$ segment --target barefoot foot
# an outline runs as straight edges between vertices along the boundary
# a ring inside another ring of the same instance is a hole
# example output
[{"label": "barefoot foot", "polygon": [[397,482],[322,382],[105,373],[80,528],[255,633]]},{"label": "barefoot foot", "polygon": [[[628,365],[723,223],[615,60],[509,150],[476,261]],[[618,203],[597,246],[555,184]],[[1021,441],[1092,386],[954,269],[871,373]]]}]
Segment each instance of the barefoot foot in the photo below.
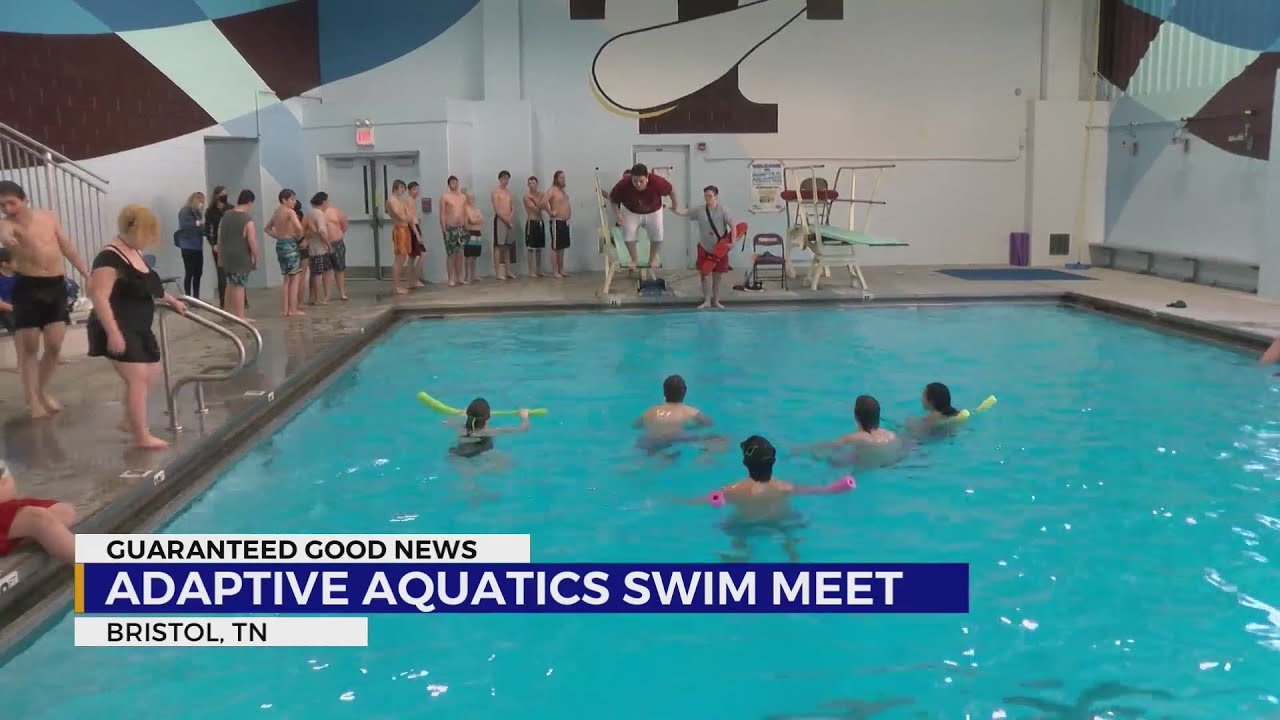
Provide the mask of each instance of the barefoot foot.
[{"label": "barefoot foot", "polygon": [[713,307],[717,309],[726,309],[726,306],[725,306],[721,303],[717,301],[713,303]]},{"label": "barefoot foot", "polygon": [[42,398],[42,402],[45,407],[51,413],[59,413],[63,408],[62,404],[52,396],[46,393]]},{"label": "barefoot foot", "polygon": [[706,302],[701,303],[696,309],[701,310],[708,309],[711,307],[710,303]]},{"label": "barefoot foot", "polygon": [[398,287],[393,290],[393,294],[398,295],[405,295],[409,294],[409,291],[403,288]]},{"label": "barefoot foot", "polygon": [[135,439],[135,447],[139,449],[152,450],[164,449],[170,447],[167,442],[152,435],[149,432]]}]

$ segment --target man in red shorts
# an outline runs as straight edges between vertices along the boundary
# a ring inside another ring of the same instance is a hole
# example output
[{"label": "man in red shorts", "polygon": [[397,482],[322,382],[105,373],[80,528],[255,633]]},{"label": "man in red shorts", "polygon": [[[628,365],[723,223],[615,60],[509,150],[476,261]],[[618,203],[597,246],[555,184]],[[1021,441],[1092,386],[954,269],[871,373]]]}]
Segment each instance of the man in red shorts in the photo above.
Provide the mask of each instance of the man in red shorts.
[{"label": "man in red shorts", "polygon": [[55,558],[70,563],[75,561],[74,552],[75,544],[74,535],[69,529],[75,520],[74,508],[69,504],[54,500],[34,498],[18,498],[16,483],[6,464],[0,460],[0,556],[8,555],[19,542],[29,539],[36,542]]},{"label": "man in red shorts", "polygon": [[676,214],[690,219],[698,224],[697,266],[702,277],[704,300],[698,309],[716,308],[725,309],[719,300],[723,275],[729,271],[729,250],[733,236],[734,222],[726,208],[718,200],[718,188],[712,184],[703,189],[705,204],[692,207],[687,210],[673,209]]}]

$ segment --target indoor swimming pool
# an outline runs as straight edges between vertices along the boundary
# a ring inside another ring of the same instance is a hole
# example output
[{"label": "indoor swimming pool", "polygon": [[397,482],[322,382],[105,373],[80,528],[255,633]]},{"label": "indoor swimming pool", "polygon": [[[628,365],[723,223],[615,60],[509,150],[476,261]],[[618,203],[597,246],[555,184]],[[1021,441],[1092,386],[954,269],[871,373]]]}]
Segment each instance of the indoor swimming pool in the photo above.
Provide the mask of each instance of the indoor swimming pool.
[{"label": "indoor swimming pool", "polygon": [[[13,718],[362,718],[719,718],[811,720],[869,718],[1261,718],[1280,711],[1280,381],[1233,351],[1055,304],[946,307],[541,315],[409,321],[388,333],[274,431],[230,464],[210,490],[166,527],[183,533],[530,533],[534,561],[716,562],[729,548],[715,509],[672,503],[744,477],[735,441],[760,432],[782,450],[833,438],[851,429],[853,398],[866,392],[879,398],[890,426],[920,414],[921,388],[933,380],[949,384],[957,407],[972,407],[992,393],[1000,402],[952,437],[923,445],[899,465],[860,472],[853,494],[797,500],[808,521],[798,548],[802,562],[970,562],[972,611],[967,615],[374,616],[367,649],[77,649],[66,617],[0,669],[0,699]],[[659,465],[637,455],[632,421],[661,397],[661,382],[671,372],[687,378],[689,396],[734,442],[726,452]],[[546,406],[529,433],[497,439],[508,466],[477,475],[447,457],[454,433],[414,398],[422,389],[457,407],[480,395],[495,407]],[[784,451],[776,476],[799,483],[827,483],[843,471]],[[751,547],[756,561],[783,561],[777,542],[759,540]]]}]

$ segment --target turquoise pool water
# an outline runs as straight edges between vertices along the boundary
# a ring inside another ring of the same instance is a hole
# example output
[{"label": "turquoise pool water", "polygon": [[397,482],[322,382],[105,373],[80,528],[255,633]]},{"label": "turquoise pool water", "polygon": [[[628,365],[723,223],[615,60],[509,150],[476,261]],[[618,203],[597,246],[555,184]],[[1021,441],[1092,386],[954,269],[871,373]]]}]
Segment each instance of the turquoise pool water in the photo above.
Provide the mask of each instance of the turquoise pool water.
[{"label": "turquoise pool water", "polygon": [[[465,718],[918,718],[1265,717],[1280,713],[1280,481],[1280,386],[1246,356],[1060,307],[982,306],[951,308],[541,316],[413,322],[393,332],[277,432],[246,453],[209,492],[168,527],[174,532],[529,532],[535,561],[711,561],[729,547],[712,509],[665,504],[665,497],[697,495],[742,475],[733,452],[702,462],[688,456],[661,470],[636,461],[629,422],[660,395],[660,382],[671,371],[685,374],[695,403],[735,438],[762,431],[782,448],[833,437],[850,427],[852,400],[863,391],[879,396],[890,420],[916,414],[924,382],[945,380],[963,407],[995,392],[1001,403],[952,439],[928,446],[899,466],[861,473],[855,494],[802,500],[810,522],[799,549],[806,561],[955,561],[972,563],[972,612],[967,616],[480,616],[375,616],[367,649],[75,649],[66,619],[0,670],[0,703],[13,718]],[[444,458],[450,432],[413,398],[421,388],[457,405],[480,393],[498,406],[546,405],[554,411],[528,434],[500,439],[511,468],[468,485]],[[805,458],[783,458],[780,478],[825,483],[834,472]],[[763,541],[754,546],[758,561],[782,560],[781,550]]]}]

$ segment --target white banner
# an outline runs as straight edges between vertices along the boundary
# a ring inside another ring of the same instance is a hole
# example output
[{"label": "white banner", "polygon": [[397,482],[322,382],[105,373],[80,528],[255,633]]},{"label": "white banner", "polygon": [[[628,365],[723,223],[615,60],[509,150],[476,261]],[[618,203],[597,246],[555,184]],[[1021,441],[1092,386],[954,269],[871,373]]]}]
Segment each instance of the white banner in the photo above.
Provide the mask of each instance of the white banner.
[{"label": "white banner", "polygon": [[79,647],[368,647],[368,619],[361,617],[168,617],[74,617],[74,645]]},{"label": "white banner", "polygon": [[750,166],[750,194],[748,211],[756,214],[781,212],[784,208],[784,203],[780,196],[784,184],[783,173],[783,163],[776,161],[753,161]]},{"label": "white banner", "polygon": [[75,561],[80,564],[219,563],[530,563],[530,536],[510,534],[456,535],[236,535],[188,534],[126,535],[78,534],[75,539]]}]

